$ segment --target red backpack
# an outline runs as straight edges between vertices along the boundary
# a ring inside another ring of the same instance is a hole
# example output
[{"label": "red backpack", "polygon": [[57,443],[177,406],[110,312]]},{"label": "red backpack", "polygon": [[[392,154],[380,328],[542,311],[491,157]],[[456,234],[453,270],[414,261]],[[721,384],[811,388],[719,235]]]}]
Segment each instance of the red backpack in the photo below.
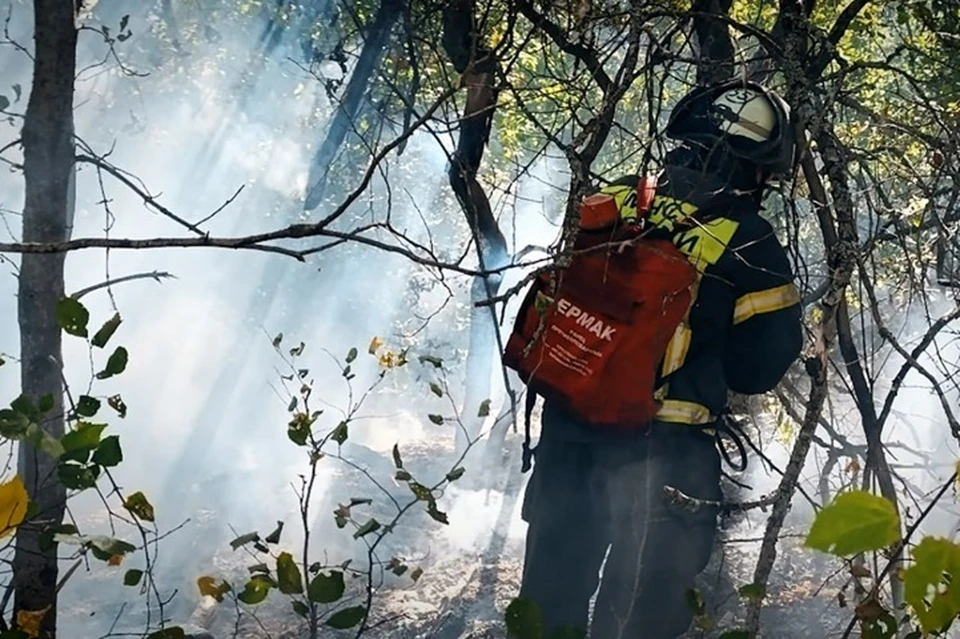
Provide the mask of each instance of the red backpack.
[{"label": "red backpack", "polygon": [[624,223],[614,197],[604,194],[588,197],[581,204],[581,228],[574,243],[571,265],[540,274],[532,284],[523,301],[505,349],[504,364],[517,371],[527,386],[527,440],[524,445],[524,471],[530,468],[529,417],[537,395],[560,403],[597,429],[638,430],[647,427],[660,407],[654,396],[659,370],[668,344],[692,303],[697,273],[693,265],[668,237],[641,228],[655,194],[656,178],[644,178],[637,184],[637,223]]}]

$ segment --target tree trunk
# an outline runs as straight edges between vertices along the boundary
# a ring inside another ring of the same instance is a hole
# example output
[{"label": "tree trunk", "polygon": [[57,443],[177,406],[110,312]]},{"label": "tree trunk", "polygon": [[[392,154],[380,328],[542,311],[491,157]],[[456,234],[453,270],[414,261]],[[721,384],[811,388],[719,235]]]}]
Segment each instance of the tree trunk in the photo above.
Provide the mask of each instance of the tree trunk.
[{"label": "tree trunk", "polygon": [[[25,196],[22,237],[24,242],[58,242],[68,239],[68,209],[72,199],[74,155],[73,132],[73,103],[77,37],[74,3],[60,0],[34,0],[35,37],[35,60],[33,81],[23,129]],[[63,273],[65,253],[51,254],[26,254],[22,257],[18,295],[18,314],[21,337],[21,380],[23,393],[35,400],[48,393],[54,397],[55,406],[41,426],[51,435],[60,438],[64,433],[61,334],[55,315],[56,302],[64,293]],[[15,610],[35,611],[47,609],[40,637],[55,637],[58,569],[56,549],[40,549],[39,535],[44,526],[62,522],[65,504],[65,490],[57,478],[56,461],[25,443],[21,443],[18,458],[19,472],[37,509],[36,525],[18,530],[14,562]]]},{"label": "tree trunk", "polygon": [[734,68],[734,50],[727,23],[710,15],[724,16],[728,15],[732,6],[732,0],[698,0],[694,5],[694,11],[699,12],[692,22],[699,51],[697,57],[697,84],[708,85],[723,81],[733,76]]},{"label": "tree trunk", "polygon": [[[497,103],[496,76],[497,62],[493,52],[486,47],[475,22],[475,0],[457,0],[448,4],[444,10],[442,44],[448,57],[461,77],[461,86],[466,89],[466,100],[456,150],[452,157],[448,172],[449,181],[470,226],[482,271],[499,269],[510,263],[506,240],[496,221],[486,194],[477,177],[490,132]],[[479,435],[483,420],[477,416],[480,403],[488,398],[496,352],[499,346],[494,306],[476,306],[481,302],[496,295],[502,279],[501,274],[476,276],[471,287],[470,335],[466,365],[466,387],[463,410],[464,428],[456,430],[456,448],[461,453]]]},{"label": "tree trunk", "polygon": [[366,32],[364,45],[342,98],[336,108],[336,112],[329,126],[326,136],[310,164],[309,187],[303,210],[310,211],[318,207],[323,200],[331,167],[337,154],[348,134],[354,131],[357,125],[356,120],[363,102],[363,97],[369,86],[374,73],[380,65],[387,47],[391,31],[401,14],[402,6],[395,0],[383,0],[372,22]]}]

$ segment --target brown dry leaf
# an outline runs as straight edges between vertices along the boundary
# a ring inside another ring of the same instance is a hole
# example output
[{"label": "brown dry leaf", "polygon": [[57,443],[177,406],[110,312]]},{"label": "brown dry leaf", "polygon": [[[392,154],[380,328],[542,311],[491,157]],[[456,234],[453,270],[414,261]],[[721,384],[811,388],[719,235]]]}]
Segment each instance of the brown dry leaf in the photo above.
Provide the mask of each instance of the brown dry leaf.
[{"label": "brown dry leaf", "polygon": [[119,566],[123,560],[123,556],[118,554],[113,554],[109,559],[107,563],[111,566]]},{"label": "brown dry leaf", "polygon": [[50,609],[50,605],[45,608],[40,610],[34,611],[19,610],[16,615],[16,619],[19,629],[30,637],[38,637],[40,632],[40,626],[46,614]]},{"label": "brown dry leaf", "polygon": [[855,577],[860,578],[872,578],[872,572],[867,568],[861,565],[857,564],[850,565],[850,574]]}]

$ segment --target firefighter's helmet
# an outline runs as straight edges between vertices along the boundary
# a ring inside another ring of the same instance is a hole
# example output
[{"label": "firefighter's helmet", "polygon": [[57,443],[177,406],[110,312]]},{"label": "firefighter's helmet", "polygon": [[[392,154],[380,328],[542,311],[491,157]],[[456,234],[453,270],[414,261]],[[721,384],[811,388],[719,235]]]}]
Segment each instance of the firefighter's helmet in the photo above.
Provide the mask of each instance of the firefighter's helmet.
[{"label": "firefighter's helmet", "polygon": [[732,155],[753,164],[768,174],[777,175],[788,172],[793,166],[794,147],[790,122],[790,108],[782,98],[757,83],[734,80],[711,86],[697,88],[681,99],[670,115],[665,134],[673,139],[696,143],[711,149],[720,143]]}]

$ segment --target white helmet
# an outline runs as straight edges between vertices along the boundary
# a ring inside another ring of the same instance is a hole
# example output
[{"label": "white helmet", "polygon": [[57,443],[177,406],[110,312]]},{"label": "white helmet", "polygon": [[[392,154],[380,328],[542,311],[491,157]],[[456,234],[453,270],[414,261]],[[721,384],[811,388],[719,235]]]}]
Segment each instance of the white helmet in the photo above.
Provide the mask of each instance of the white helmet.
[{"label": "white helmet", "polygon": [[731,154],[773,174],[780,174],[791,170],[794,148],[790,128],[790,108],[781,97],[757,83],[732,79],[715,85],[698,87],[680,100],[671,113],[665,132],[668,137],[712,148],[719,143]]},{"label": "white helmet", "polygon": [[744,137],[757,142],[765,142],[769,140],[779,120],[778,115],[770,99],[763,92],[747,87],[728,89],[715,98],[712,104],[711,117],[717,128],[728,135]]}]

